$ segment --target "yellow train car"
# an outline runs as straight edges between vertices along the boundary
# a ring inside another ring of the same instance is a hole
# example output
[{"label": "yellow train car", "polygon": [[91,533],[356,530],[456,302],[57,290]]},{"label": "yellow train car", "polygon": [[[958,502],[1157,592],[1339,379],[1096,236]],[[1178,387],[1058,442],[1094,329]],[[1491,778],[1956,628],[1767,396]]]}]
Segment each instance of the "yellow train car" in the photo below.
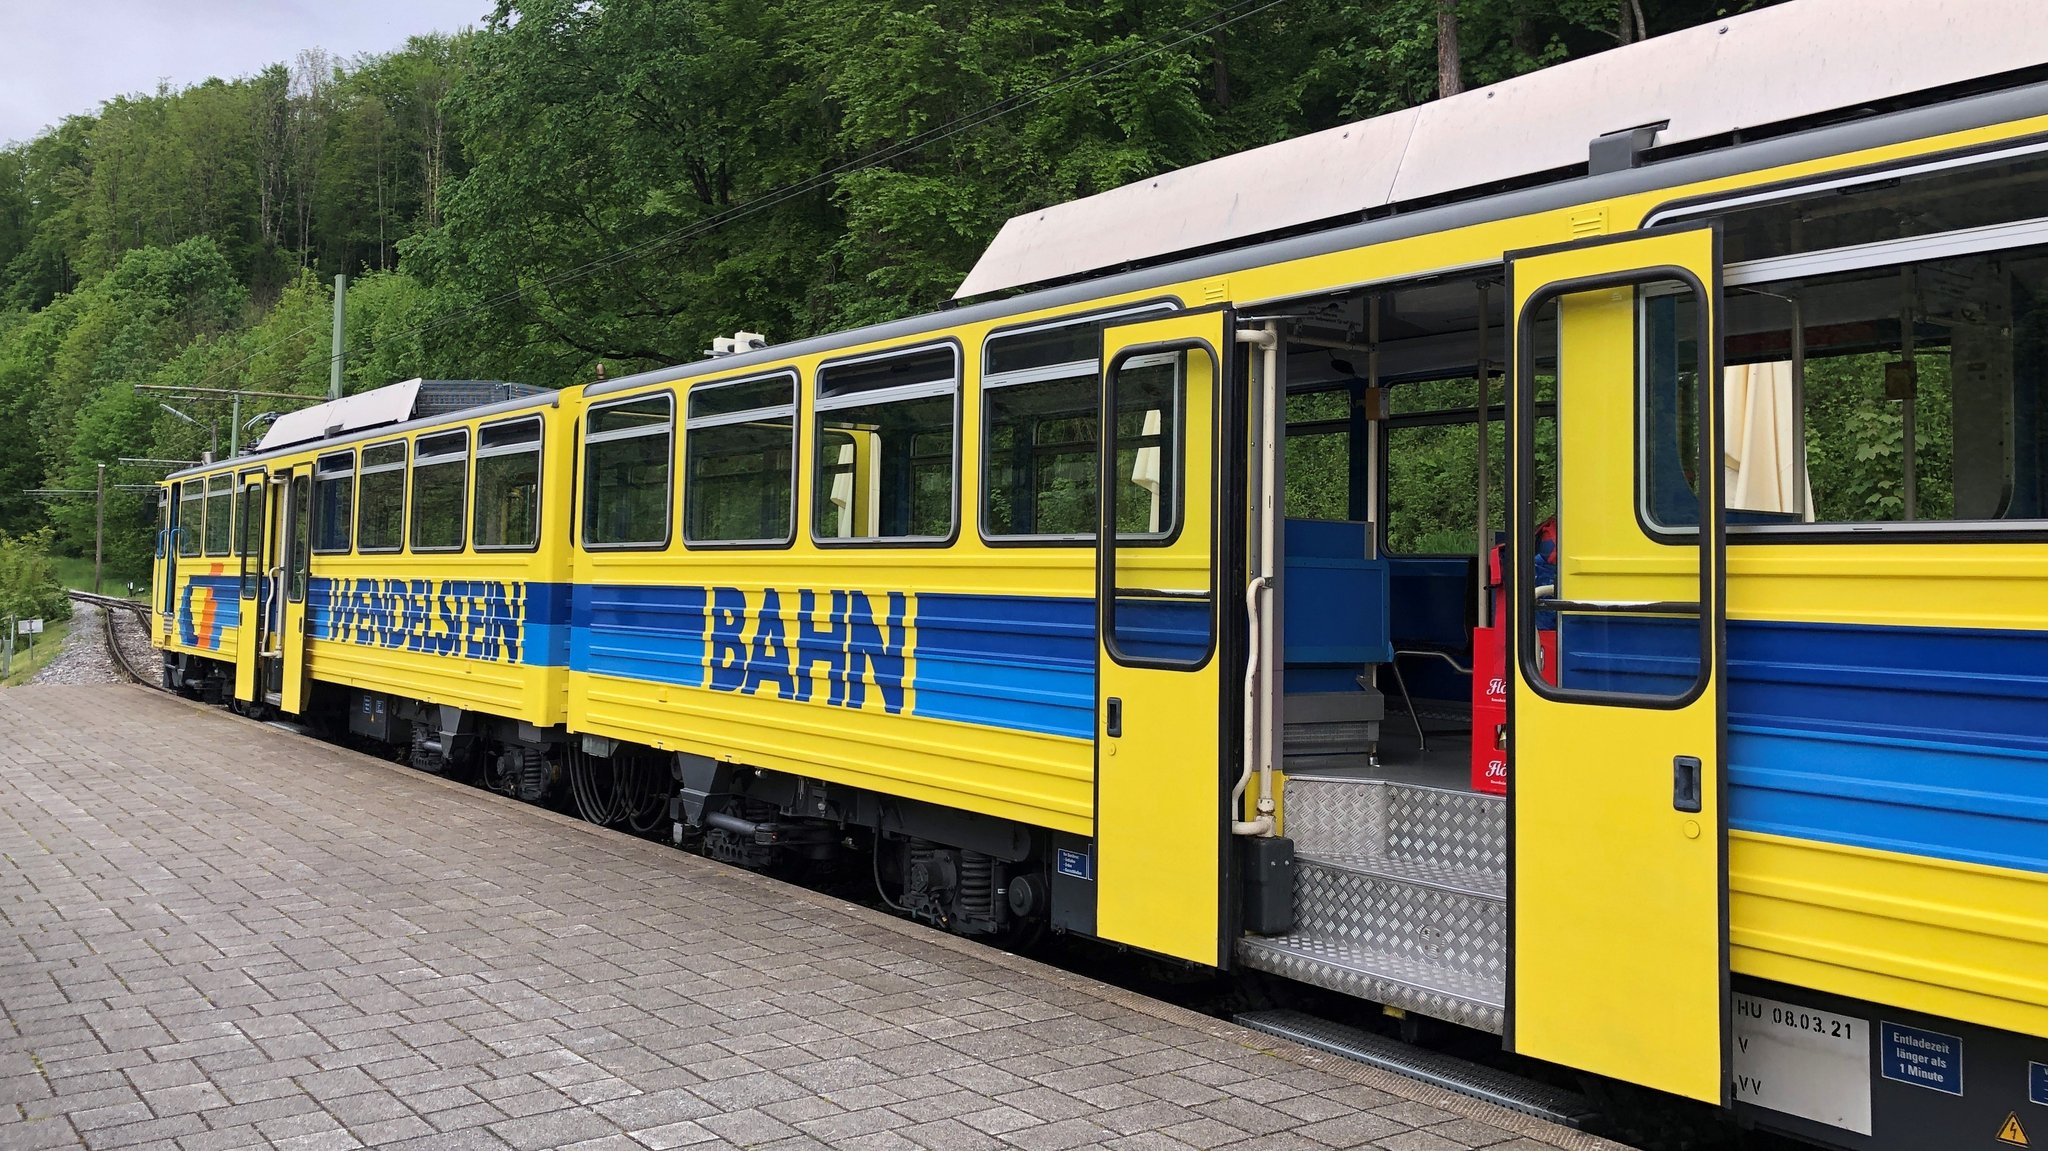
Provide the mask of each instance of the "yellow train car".
[{"label": "yellow train car", "polygon": [[[784,345],[760,346],[504,407],[365,429],[171,478],[159,586],[200,606],[159,631],[177,675],[228,665],[199,623],[234,557],[208,554],[214,476],[264,494],[274,538],[252,553],[284,590],[267,602],[243,578],[231,659],[272,659],[257,604],[306,602],[271,691],[237,675],[233,693],[410,747],[425,768],[484,764],[497,785],[535,798],[561,787],[589,819],[650,829],[744,866],[856,855],[891,906],[967,934],[1076,932],[1203,968],[1259,970],[1497,1036],[1506,1051],[1726,1108],[1739,1120],[1849,1151],[1897,1151],[2048,1128],[2048,214],[2048,24],[2018,1],[1797,0],[1392,115],[1212,162],[1010,221],[944,312]],[[421,514],[380,476],[482,475],[491,430],[538,417],[535,549],[505,554],[445,532],[381,556],[362,536]],[[322,481],[355,499],[354,539],[277,551],[323,517]]]},{"label": "yellow train car", "polygon": [[[157,577],[177,609],[162,620],[167,685],[233,702],[239,709],[313,715],[360,736],[406,743],[415,765],[435,770],[483,735],[560,729],[566,713],[568,539],[565,525],[543,500],[544,485],[568,469],[573,448],[559,393],[522,394],[493,403],[473,403],[509,391],[506,385],[414,381],[285,416],[254,454],[171,477],[165,488],[169,515]],[[491,767],[502,788],[537,799],[546,793],[553,771],[543,758],[516,754]],[[229,546],[228,484],[235,483],[236,529]],[[197,522],[206,542],[194,552],[185,525]],[[313,705],[317,685],[330,704],[324,714]]]},{"label": "yellow train car", "polygon": [[235,469],[225,467],[184,476],[160,489],[153,586],[157,589],[152,638],[158,647],[181,656],[233,665],[243,642],[241,599],[245,540],[235,532],[237,495]]}]

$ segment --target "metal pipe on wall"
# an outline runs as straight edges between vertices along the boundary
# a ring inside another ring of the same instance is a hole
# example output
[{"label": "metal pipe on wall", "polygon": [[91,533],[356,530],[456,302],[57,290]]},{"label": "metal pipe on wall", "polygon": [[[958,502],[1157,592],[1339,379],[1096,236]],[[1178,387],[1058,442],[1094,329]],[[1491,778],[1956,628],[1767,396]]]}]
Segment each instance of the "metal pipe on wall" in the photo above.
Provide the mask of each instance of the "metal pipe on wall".
[{"label": "metal pipe on wall", "polygon": [[[1263,329],[1238,331],[1238,343],[1260,348],[1259,368],[1254,381],[1258,416],[1255,434],[1259,486],[1255,508],[1258,550],[1245,596],[1252,648],[1246,668],[1244,764],[1231,798],[1232,834],[1270,837],[1277,831],[1277,807],[1273,785],[1279,657],[1274,594],[1282,507],[1280,452],[1284,430],[1284,382],[1280,379],[1282,343],[1278,321],[1268,321]],[[1254,819],[1241,820],[1242,798],[1256,772],[1260,785]]]}]

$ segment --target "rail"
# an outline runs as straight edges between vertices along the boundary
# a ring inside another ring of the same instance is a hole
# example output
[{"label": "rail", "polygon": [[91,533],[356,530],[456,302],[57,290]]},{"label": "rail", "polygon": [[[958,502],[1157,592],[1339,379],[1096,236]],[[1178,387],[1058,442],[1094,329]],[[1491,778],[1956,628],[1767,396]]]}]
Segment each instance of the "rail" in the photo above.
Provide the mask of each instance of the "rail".
[{"label": "rail", "polygon": [[143,674],[136,669],[120,643],[113,609],[124,609],[133,613],[141,620],[146,633],[150,622],[150,608],[147,602],[75,590],[67,594],[76,601],[100,607],[106,647],[119,672],[131,681],[147,687],[160,688],[159,676]]}]

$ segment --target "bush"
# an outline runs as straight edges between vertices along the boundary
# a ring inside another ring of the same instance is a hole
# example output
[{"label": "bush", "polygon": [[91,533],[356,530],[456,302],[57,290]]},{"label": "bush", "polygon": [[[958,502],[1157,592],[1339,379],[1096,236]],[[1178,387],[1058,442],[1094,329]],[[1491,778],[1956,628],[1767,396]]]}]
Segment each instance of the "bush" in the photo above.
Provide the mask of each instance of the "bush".
[{"label": "bush", "polygon": [[70,601],[47,554],[54,538],[48,528],[12,538],[0,535],[0,615],[21,618],[41,618],[51,621],[67,619],[71,614]]}]

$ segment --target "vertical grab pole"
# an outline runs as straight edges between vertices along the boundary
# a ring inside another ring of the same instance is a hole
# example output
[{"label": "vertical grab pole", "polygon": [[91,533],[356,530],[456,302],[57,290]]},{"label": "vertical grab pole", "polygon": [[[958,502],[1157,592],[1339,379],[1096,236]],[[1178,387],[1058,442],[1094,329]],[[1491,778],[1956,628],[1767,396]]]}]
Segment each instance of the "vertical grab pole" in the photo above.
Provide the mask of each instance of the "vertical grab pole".
[{"label": "vertical grab pole", "polygon": [[[1262,349],[1254,384],[1258,405],[1256,436],[1259,495],[1254,505],[1259,549],[1245,595],[1251,643],[1245,678],[1245,721],[1244,762],[1231,799],[1231,828],[1233,835],[1268,836],[1275,834],[1277,823],[1273,784],[1278,646],[1272,608],[1281,511],[1280,474],[1281,437],[1284,432],[1284,391],[1280,376],[1280,329],[1277,321],[1269,321],[1263,329],[1237,332],[1237,342]],[[1243,795],[1255,770],[1260,780],[1255,819],[1241,820]]]}]

